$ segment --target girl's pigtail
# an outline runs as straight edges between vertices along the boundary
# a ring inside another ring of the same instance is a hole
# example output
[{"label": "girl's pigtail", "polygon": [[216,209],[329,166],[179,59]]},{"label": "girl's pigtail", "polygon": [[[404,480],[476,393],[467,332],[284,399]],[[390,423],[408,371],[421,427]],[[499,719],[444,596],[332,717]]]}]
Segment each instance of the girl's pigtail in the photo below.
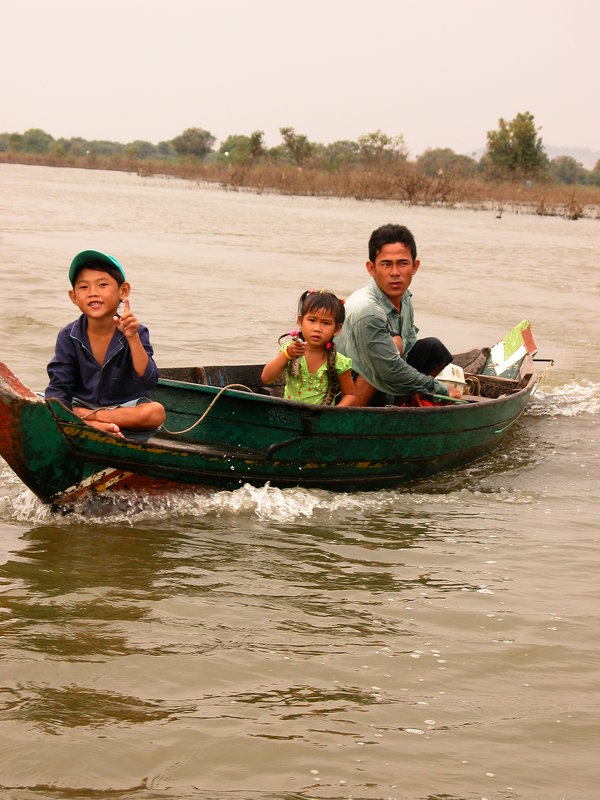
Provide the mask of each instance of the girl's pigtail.
[{"label": "girl's pigtail", "polygon": [[[336,347],[332,339],[327,345],[327,369],[329,388],[327,393],[321,405],[331,405],[341,390],[338,376],[335,367],[337,352]],[[336,321],[339,324],[343,324],[345,316],[345,305],[344,301],[331,293],[335,299],[337,308]]]},{"label": "girl's pigtail", "polygon": [[340,390],[339,379],[335,368],[335,364],[337,352],[335,345],[332,340],[329,344],[327,352],[327,366],[328,382],[329,386],[327,394],[323,400],[322,405],[332,405],[336,397]]}]

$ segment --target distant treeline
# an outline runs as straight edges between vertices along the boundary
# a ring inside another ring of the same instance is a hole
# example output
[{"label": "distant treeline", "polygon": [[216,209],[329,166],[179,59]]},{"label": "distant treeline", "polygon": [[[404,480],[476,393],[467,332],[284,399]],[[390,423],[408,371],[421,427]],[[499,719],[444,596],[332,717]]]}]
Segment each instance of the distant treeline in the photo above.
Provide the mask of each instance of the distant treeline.
[{"label": "distant treeline", "polygon": [[288,193],[351,196],[361,199],[396,199],[410,203],[445,204],[486,202],[528,204],[538,213],[561,213],[572,218],[583,215],[586,205],[600,206],[600,160],[591,171],[569,156],[547,157],[532,114],[523,111],[510,121],[500,119],[498,129],[487,132],[487,147],[481,159],[458,154],[449,148],[428,149],[411,161],[402,136],[391,137],[380,130],[362,135],[356,140],[339,140],[327,145],[313,142],[290,127],[280,127],[281,144],[270,148],[265,145],[263,131],[230,135],[215,149],[216,138],[203,128],[189,128],[173,139],[155,144],[140,139],[126,144],[102,140],[88,140],[81,137],[55,139],[42,129],[30,129],[22,133],[0,133],[0,161],[136,171],[143,175],[161,173],[219,182],[227,186],[279,191]]}]

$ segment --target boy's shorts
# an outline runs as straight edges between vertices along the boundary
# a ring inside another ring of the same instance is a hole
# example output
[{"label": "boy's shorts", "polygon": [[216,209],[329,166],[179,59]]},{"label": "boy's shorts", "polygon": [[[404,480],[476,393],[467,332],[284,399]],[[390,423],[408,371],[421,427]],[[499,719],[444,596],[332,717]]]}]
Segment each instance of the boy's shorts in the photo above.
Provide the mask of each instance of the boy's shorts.
[{"label": "boy's shorts", "polygon": [[87,408],[91,410],[96,410],[101,408],[107,410],[112,410],[123,407],[135,407],[140,404],[151,402],[150,398],[146,397],[145,396],[121,403],[108,406],[98,404],[94,404],[84,401],[74,396],[72,399],[72,406],[77,406]]}]

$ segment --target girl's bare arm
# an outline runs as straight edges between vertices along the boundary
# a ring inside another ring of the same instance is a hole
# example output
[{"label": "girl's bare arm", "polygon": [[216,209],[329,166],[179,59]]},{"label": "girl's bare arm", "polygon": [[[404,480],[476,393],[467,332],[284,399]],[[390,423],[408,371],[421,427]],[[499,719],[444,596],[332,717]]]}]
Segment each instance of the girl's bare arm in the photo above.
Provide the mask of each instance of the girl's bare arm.
[{"label": "girl's bare arm", "polygon": [[355,405],[354,382],[352,378],[351,370],[349,370],[337,376],[343,396],[337,407],[347,406],[351,406]]}]

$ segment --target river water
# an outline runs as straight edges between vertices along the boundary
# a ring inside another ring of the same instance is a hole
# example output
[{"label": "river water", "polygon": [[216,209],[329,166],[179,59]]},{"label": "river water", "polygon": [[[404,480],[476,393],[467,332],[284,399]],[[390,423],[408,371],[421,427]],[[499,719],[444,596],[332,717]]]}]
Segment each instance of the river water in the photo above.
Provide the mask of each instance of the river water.
[{"label": "river water", "polygon": [[469,467],[408,488],[359,494],[243,487],[232,493],[203,491],[101,502],[63,517],[50,513],[0,460],[0,798],[91,798],[95,800],[333,798],[593,800],[598,794],[600,648],[598,631],[599,601],[600,227],[598,222],[454,209],[409,208],[393,203],[254,195],[175,180],[116,173],[0,165],[1,359],[33,389],[43,389],[57,329],[77,315],[67,296],[68,262],[82,248],[106,249],[120,259],[132,284],[131,306],[150,330],[159,366],[265,362],[275,353],[277,337],[294,323],[296,299],[305,288],[329,287],[344,297],[365,282],[366,241],[372,229],[389,220],[407,224],[417,236],[422,266],[412,286],[421,335],[440,335],[454,352],[494,342],[525,316],[530,319],[540,356],[556,363],[500,450]]}]

